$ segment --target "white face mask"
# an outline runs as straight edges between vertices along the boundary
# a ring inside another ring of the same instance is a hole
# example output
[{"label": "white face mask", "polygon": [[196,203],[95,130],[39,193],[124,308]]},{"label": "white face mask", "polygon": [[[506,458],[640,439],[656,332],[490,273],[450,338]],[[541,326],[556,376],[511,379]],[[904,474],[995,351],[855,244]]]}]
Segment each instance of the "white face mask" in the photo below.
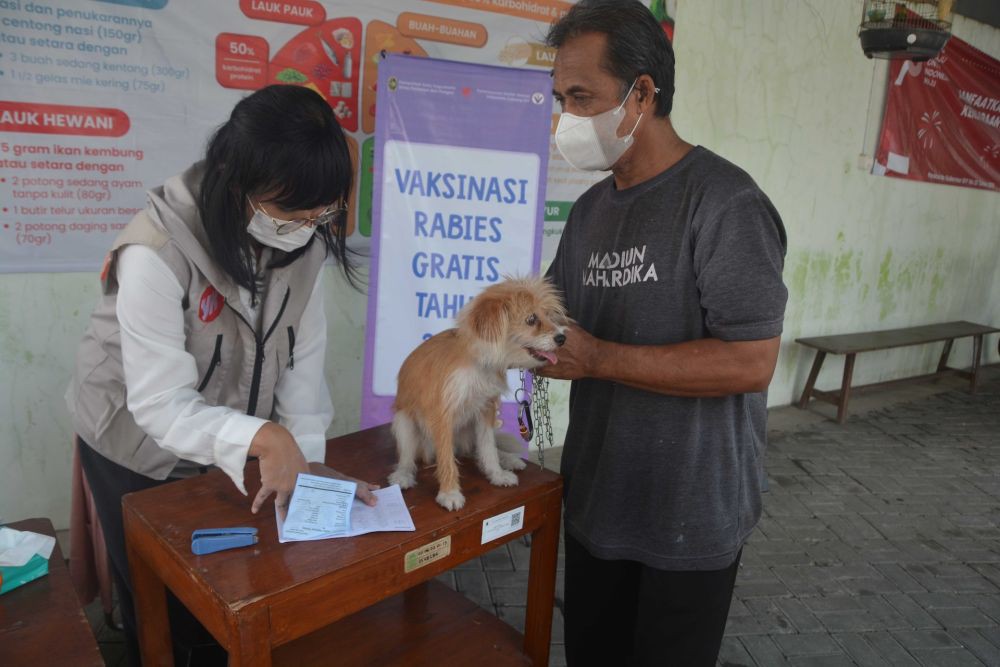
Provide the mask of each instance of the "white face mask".
[{"label": "white face mask", "polygon": [[641,113],[629,135],[622,137],[617,137],[617,131],[624,117],[624,105],[638,80],[635,80],[619,107],[588,117],[583,117],[564,112],[560,116],[555,135],[555,142],[560,152],[567,161],[577,169],[590,171],[610,169],[633,143],[633,135],[642,117]]},{"label": "white face mask", "polygon": [[287,252],[296,250],[304,246],[310,240],[316,229],[315,225],[305,225],[289,233],[278,235],[276,226],[271,217],[251,204],[254,214],[247,226],[247,230],[254,239],[266,246]]}]

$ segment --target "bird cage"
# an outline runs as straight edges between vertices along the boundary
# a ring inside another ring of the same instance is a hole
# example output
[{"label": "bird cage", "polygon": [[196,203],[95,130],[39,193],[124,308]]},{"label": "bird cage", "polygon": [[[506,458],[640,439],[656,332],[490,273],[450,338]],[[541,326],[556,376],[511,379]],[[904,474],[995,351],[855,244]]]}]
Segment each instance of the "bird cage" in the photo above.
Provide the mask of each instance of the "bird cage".
[{"label": "bird cage", "polygon": [[864,54],[870,58],[901,59],[924,61],[937,56],[950,36],[952,0],[864,0],[862,20],[859,29],[859,36]]}]

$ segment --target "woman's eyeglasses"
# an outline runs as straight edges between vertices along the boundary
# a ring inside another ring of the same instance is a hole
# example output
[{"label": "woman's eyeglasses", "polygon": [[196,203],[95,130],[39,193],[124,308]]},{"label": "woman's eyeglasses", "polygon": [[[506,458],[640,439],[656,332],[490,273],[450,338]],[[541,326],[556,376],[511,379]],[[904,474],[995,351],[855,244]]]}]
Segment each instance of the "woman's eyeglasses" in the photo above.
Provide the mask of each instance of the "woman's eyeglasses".
[{"label": "woman's eyeglasses", "polygon": [[267,213],[261,206],[248,197],[249,202],[253,210],[267,216],[275,226],[275,232],[279,235],[285,235],[296,231],[307,225],[317,227],[333,223],[338,224],[342,222],[347,210],[345,202],[341,200],[329,206],[315,217],[286,220],[276,218]]}]

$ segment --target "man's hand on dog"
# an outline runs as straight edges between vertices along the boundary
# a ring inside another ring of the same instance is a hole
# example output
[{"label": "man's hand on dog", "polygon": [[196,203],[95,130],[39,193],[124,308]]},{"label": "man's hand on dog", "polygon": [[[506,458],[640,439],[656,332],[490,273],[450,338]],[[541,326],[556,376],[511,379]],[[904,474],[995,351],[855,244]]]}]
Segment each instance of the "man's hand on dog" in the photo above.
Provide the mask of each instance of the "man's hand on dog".
[{"label": "man's hand on dog", "polygon": [[566,339],[564,344],[557,351],[558,362],[537,368],[534,372],[539,375],[553,379],[574,380],[592,376],[592,370],[597,357],[600,340],[592,336],[576,324],[570,324],[564,332]]}]

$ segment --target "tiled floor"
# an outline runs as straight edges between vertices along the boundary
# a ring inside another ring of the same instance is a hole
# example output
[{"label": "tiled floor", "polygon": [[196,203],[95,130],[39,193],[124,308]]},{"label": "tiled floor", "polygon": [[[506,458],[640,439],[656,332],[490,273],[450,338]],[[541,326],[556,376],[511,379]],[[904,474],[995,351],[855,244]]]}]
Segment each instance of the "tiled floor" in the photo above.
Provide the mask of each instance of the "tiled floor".
[{"label": "tiled floor", "polygon": [[[789,407],[771,410],[767,469],[770,482],[763,520],[745,549],[719,663],[725,665],[1000,665],[1000,367],[984,369],[985,382],[974,396],[958,378],[898,385],[855,394],[847,424],[832,423],[833,406],[818,404],[805,411]],[[443,575],[441,579],[519,629],[523,628],[529,547],[520,538]],[[122,664],[121,634],[106,626],[97,603],[87,609],[108,665]],[[553,611],[552,666],[565,665],[560,601]],[[558,467],[558,451],[546,452],[546,467]],[[562,600],[560,575],[556,596]]]},{"label": "tiled floor", "polygon": [[1000,372],[993,367],[978,394],[970,395],[962,384],[949,380],[952,390],[857,414],[842,426],[826,420],[792,431],[771,431],[767,466],[771,489],[765,500],[765,515],[745,550],[721,658],[727,665],[1000,665]]}]

